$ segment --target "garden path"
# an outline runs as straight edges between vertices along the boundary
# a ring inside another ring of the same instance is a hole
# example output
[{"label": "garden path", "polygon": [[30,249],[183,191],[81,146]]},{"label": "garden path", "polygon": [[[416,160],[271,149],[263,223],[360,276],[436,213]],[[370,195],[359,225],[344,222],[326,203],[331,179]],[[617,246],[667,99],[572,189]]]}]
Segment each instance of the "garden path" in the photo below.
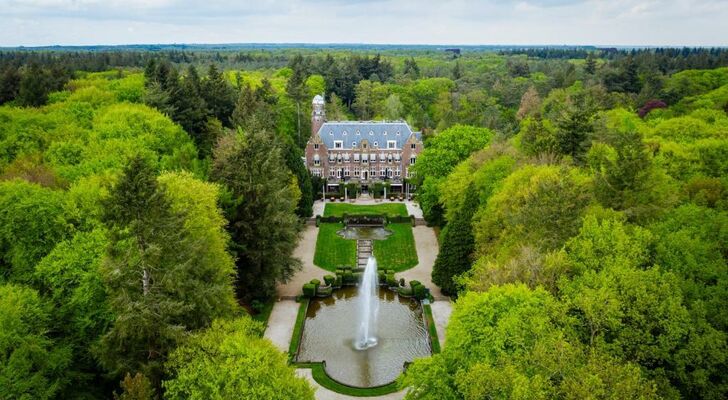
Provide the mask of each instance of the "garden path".
[{"label": "garden path", "polygon": [[[281,351],[287,353],[296,318],[298,304],[292,299],[301,293],[302,285],[314,278],[320,279],[328,272],[314,265],[313,261],[318,233],[318,228],[309,224],[304,229],[294,254],[302,261],[303,267],[288,283],[278,285],[277,289],[279,298],[273,308],[265,334]],[[441,345],[445,344],[445,329],[452,310],[452,304],[449,300],[431,280],[431,273],[439,248],[435,231],[425,226],[418,226],[413,228],[416,249],[419,261],[418,265],[409,270],[398,273],[399,277],[404,277],[407,281],[418,280],[430,289],[435,299],[432,309],[438,335]],[[298,369],[296,373],[307,378],[313,386],[318,388],[316,392],[316,398],[320,400],[341,399],[355,399],[357,398],[336,393],[321,387],[313,380],[310,369]],[[401,391],[388,395],[368,398],[374,400],[392,400],[404,398],[405,391]],[[320,201],[321,205],[321,214],[323,214],[323,205]]]}]

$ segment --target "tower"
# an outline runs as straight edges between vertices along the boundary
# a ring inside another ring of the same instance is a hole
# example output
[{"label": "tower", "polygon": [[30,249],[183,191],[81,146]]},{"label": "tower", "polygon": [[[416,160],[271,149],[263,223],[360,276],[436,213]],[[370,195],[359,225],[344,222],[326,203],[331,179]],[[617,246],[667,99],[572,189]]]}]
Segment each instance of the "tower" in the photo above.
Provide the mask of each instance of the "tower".
[{"label": "tower", "polygon": [[316,95],[312,101],[312,114],[311,125],[312,131],[311,136],[316,135],[326,119],[325,114],[325,101],[323,95]]}]

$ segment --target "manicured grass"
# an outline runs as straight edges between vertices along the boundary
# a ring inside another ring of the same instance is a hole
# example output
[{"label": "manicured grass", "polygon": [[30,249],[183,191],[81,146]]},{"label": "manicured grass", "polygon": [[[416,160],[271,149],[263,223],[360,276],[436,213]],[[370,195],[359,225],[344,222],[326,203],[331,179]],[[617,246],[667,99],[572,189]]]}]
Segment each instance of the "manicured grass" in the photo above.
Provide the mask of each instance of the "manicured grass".
[{"label": "manicured grass", "polygon": [[314,258],[314,264],[329,271],[333,271],[340,266],[349,266],[356,267],[356,241],[345,239],[338,235],[337,231],[343,229],[344,225],[340,223],[321,223],[319,227]]},{"label": "manicured grass", "polygon": [[407,223],[392,223],[385,227],[393,232],[386,240],[380,241],[374,241],[374,255],[377,260],[379,268],[384,269],[391,269],[397,272],[411,268],[418,264],[418,259],[411,224]]},{"label": "manicured grass", "polygon": [[306,311],[310,300],[306,298],[302,298],[300,301],[300,304],[289,347],[289,361],[293,361],[297,354],[302,334],[302,331],[306,315]]},{"label": "manicured grass", "polygon": [[[411,268],[417,265],[418,261],[411,224],[407,223],[392,223],[385,227],[394,233],[385,240],[374,241],[374,253],[380,269],[391,269],[397,272]],[[344,239],[337,234],[338,230],[343,229],[343,224],[337,223],[320,223],[314,258],[314,264],[329,271],[333,271],[340,266],[351,266],[356,267],[356,241]]]},{"label": "manicured grass", "polygon": [[401,203],[387,203],[372,205],[360,205],[345,203],[326,203],[324,211],[324,216],[343,216],[343,213],[361,215],[377,215],[400,216],[408,216],[406,206]]},{"label": "manicured grass", "polygon": [[432,354],[436,354],[441,352],[439,340],[433,315],[432,314],[431,305],[427,304],[423,306],[424,311],[424,315],[427,324],[430,338]]},{"label": "manicured grass", "polygon": [[323,363],[298,363],[295,367],[302,368],[310,368],[314,379],[318,384],[325,388],[333,391],[339,393],[352,396],[361,397],[379,396],[397,392],[399,387],[396,381],[386,385],[369,388],[360,388],[348,386],[334,380],[326,374]]}]

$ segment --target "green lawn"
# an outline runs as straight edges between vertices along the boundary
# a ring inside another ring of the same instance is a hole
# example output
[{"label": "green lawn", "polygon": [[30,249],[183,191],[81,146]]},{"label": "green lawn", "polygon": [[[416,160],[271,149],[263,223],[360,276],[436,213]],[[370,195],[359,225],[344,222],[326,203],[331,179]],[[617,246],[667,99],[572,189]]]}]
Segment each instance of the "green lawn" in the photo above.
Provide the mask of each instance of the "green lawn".
[{"label": "green lawn", "polygon": [[411,223],[391,223],[385,227],[394,233],[384,241],[374,241],[374,255],[376,258],[380,269],[391,269],[397,272],[411,268],[417,265],[418,261],[412,229]]},{"label": "green lawn", "polygon": [[356,241],[344,239],[335,233],[345,227],[340,223],[321,223],[319,227],[314,258],[314,264],[329,271],[334,271],[337,267],[346,265],[356,267]]},{"label": "green lawn", "polygon": [[[394,223],[387,225],[387,229],[393,230],[393,234],[383,241],[374,241],[374,254],[377,259],[379,268],[401,271],[414,267],[418,263],[411,223]],[[343,265],[356,266],[356,241],[343,239],[336,232],[344,227],[342,223],[320,223],[314,258],[314,264],[329,271],[333,271],[338,267]]]},{"label": "green lawn", "polygon": [[326,203],[324,212],[324,216],[341,216],[345,213],[349,214],[366,215],[377,215],[400,216],[408,216],[406,206],[401,203],[387,203],[372,205],[359,205],[347,203]]}]

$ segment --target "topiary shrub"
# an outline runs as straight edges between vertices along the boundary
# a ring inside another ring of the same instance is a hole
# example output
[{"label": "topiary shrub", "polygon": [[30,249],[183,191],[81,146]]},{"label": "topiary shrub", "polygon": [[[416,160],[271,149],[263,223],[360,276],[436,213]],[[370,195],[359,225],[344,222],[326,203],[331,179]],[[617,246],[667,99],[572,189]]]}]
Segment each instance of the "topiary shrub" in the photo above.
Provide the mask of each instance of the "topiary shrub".
[{"label": "topiary shrub", "polygon": [[414,289],[414,287],[418,285],[422,285],[420,281],[416,280],[413,280],[409,282],[410,286],[410,287]]},{"label": "topiary shrub", "polygon": [[356,279],[351,271],[352,270],[345,270],[342,276],[342,283],[345,285],[351,284],[355,284],[356,283]]},{"label": "topiary shrub", "polygon": [[388,273],[386,276],[386,280],[387,286],[392,287],[397,287],[398,285],[398,283],[394,275],[394,273]]},{"label": "topiary shrub", "polygon": [[422,300],[426,298],[427,296],[427,290],[425,286],[420,284],[415,286],[412,289],[414,297],[418,299],[418,300]]},{"label": "topiary shrub", "polygon": [[324,281],[327,286],[331,286],[334,282],[336,278],[332,275],[328,274],[323,277],[324,279]]},{"label": "topiary shrub", "polygon": [[405,285],[405,280],[404,278],[400,278],[399,282],[399,286],[404,287]]},{"label": "topiary shrub", "polygon": [[320,284],[321,283],[319,279],[313,279],[309,282],[312,284],[316,287],[318,287]]},{"label": "topiary shrub", "polygon": [[408,287],[399,287],[397,290],[397,291],[400,296],[407,297],[411,297],[413,296],[413,292],[412,288]]},{"label": "topiary shrub", "polygon": [[311,298],[315,296],[316,294],[316,286],[311,283],[307,283],[303,285],[303,293],[304,297]]}]

